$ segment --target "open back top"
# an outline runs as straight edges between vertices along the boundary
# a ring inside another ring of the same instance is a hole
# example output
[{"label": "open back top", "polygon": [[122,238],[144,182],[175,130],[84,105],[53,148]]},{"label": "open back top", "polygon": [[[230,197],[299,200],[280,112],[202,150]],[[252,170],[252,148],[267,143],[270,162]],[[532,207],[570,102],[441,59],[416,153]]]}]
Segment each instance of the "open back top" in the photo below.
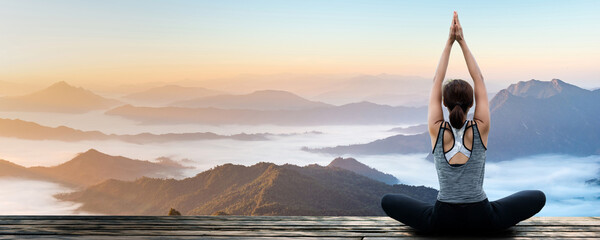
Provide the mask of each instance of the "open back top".
[{"label": "open back top", "polygon": [[[451,125],[443,121],[440,127],[434,148],[432,152],[434,158],[434,162],[437,172],[440,188],[437,198],[439,201],[451,203],[469,203],[481,201],[488,198],[482,188],[484,176],[486,153],[486,148],[481,139],[477,125],[474,121],[470,121],[473,129],[472,148],[470,152],[468,161],[463,164],[456,164],[451,165],[446,157],[443,140],[445,130]],[[462,135],[461,138],[456,140],[462,141]],[[449,152],[453,150],[456,146],[454,146]],[[467,124],[465,122],[464,129]]]},{"label": "open back top", "polygon": [[[465,139],[465,135],[466,129],[472,127],[472,124],[467,127],[467,123],[470,121],[465,121],[461,128],[459,129],[452,127],[451,126],[451,131],[454,141],[452,146],[450,150],[446,151],[445,152],[445,156],[448,161],[450,161],[456,154],[460,153],[464,154],[467,158],[469,158],[471,153],[471,149],[468,149],[464,141]],[[447,127],[446,125],[444,128]]]}]

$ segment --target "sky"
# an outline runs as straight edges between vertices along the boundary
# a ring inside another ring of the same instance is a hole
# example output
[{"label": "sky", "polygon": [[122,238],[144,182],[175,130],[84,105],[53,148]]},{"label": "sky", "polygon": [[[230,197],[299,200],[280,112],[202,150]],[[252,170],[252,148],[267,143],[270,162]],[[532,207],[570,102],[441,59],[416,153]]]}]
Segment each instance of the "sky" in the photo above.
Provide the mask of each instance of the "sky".
[{"label": "sky", "polygon": [[[62,80],[78,84],[121,84],[146,82],[218,79],[247,74],[395,74],[431,78],[434,73],[448,34],[453,10],[458,12],[466,40],[487,80],[503,85],[531,79],[549,80],[555,77],[586,88],[600,87],[600,14],[600,1],[452,1],[314,0],[280,1],[276,0],[162,1],[105,0],[101,1],[45,0],[0,1],[0,81],[47,84]],[[454,44],[447,78],[469,78],[459,45]]]}]

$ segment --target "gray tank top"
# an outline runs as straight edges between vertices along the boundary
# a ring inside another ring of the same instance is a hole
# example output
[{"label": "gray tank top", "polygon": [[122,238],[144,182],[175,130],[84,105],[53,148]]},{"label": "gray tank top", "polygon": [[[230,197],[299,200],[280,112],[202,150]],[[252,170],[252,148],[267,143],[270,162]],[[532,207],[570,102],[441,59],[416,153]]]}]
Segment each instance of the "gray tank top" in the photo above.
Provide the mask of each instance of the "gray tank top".
[{"label": "gray tank top", "polygon": [[474,120],[472,125],[467,127],[473,127],[473,141],[470,158],[465,164],[451,166],[445,156],[443,145],[444,129],[449,129],[450,125],[445,122],[441,124],[433,151],[434,162],[437,172],[440,188],[437,198],[440,202],[457,203],[470,203],[485,200],[487,197],[483,189],[483,184],[486,155],[486,149],[481,139],[479,131]]}]

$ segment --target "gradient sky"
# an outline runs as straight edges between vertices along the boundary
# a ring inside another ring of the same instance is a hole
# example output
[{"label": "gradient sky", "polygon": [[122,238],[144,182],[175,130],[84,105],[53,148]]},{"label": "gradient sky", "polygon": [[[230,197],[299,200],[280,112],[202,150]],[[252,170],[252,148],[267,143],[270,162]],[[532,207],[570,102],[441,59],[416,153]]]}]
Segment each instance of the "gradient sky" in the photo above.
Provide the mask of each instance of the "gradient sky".
[{"label": "gradient sky", "polygon": [[[432,77],[447,37],[453,10],[458,11],[467,41],[488,81],[504,83],[533,79],[548,80],[558,78],[587,88],[600,87],[600,1],[376,1],[326,0],[271,1],[229,0],[207,1],[149,1],[107,0],[97,1],[39,0],[0,0],[0,80],[44,84],[62,80],[82,84],[91,82],[113,84],[228,77],[240,74],[313,73],[353,73],[376,74],[383,73]],[[455,44],[447,77],[469,78],[459,46]]]}]

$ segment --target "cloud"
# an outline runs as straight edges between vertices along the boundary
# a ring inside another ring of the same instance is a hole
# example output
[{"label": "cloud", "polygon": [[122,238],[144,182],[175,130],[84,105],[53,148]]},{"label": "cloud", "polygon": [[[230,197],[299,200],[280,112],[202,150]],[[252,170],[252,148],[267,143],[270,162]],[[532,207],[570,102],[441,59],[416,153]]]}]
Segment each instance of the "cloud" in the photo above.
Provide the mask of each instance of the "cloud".
[{"label": "cloud", "polygon": [[[268,125],[254,126],[214,126],[196,125],[192,127],[185,126],[137,125],[131,122],[119,121],[109,117],[92,113],[85,117],[81,116],[74,120],[82,129],[112,132],[128,129],[129,133],[146,132],[162,133],[167,132],[212,131],[220,134],[251,133],[298,133],[318,131],[323,134],[312,133],[288,136],[277,136],[268,141],[237,141],[228,139],[141,145],[124,143],[119,141],[89,141],[79,142],[35,141],[6,138],[0,138],[0,143],[3,147],[0,158],[26,166],[41,165],[46,166],[55,165],[71,159],[77,153],[93,148],[108,154],[144,160],[153,160],[161,156],[167,156],[174,160],[188,159],[187,164],[197,168],[185,170],[186,176],[191,176],[220,164],[229,163],[250,165],[263,161],[279,164],[289,163],[303,166],[315,163],[325,166],[337,156],[311,153],[299,150],[303,147],[321,147],[364,143],[394,135],[389,129],[399,126],[382,125],[368,126],[272,126]],[[543,155],[495,163],[487,163],[484,188],[490,200],[494,200],[524,189],[539,189],[545,192],[548,198],[547,205],[539,215],[544,216],[598,216],[600,203],[600,186],[585,185],[585,180],[598,177],[600,168],[600,156],[578,157],[559,155]],[[50,196],[55,193],[69,191],[61,186],[49,183],[9,179],[1,179],[0,191],[4,197],[2,207],[5,213],[24,214],[28,213],[37,214],[52,213],[65,214],[73,211],[77,205],[57,202]],[[342,157],[353,157],[362,162],[381,171],[394,175],[403,183],[413,185],[422,185],[439,188],[436,172],[432,162],[426,160],[427,153],[403,155],[346,155]],[[67,116],[63,116],[61,121],[68,122]]]},{"label": "cloud", "polygon": [[507,194],[521,190],[530,189],[542,190],[547,195],[547,204],[539,214],[541,216],[600,216],[600,209],[596,206],[600,206],[600,186],[595,186],[584,183],[587,180],[598,177],[598,170],[600,166],[600,156],[578,157],[563,155],[540,155],[536,156],[491,164],[487,164],[486,175],[484,186],[490,200],[498,199]]},{"label": "cloud", "polygon": [[0,178],[0,202],[0,212],[4,215],[54,215],[77,214],[93,214],[75,210],[81,205],[77,203],[57,200],[52,196],[55,194],[72,190],[54,183],[14,178]]},{"label": "cloud", "polygon": [[[600,161],[600,155],[584,157],[577,157],[565,155],[540,155],[495,163],[486,163],[486,169],[484,183],[484,189],[490,201],[496,200],[522,190],[534,189],[541,190],[547,195],[546,207],[537,215],[542,216],[600,216],[600,186],[595,186],[585,183],[586,180],[599,177]],[[354,156],[360,161],[375,168],[394,175],[403,183],[414,185],[424,185],[439,189],[437,177],[433,163],[425,160],[426,154],[406,155]]]}]

